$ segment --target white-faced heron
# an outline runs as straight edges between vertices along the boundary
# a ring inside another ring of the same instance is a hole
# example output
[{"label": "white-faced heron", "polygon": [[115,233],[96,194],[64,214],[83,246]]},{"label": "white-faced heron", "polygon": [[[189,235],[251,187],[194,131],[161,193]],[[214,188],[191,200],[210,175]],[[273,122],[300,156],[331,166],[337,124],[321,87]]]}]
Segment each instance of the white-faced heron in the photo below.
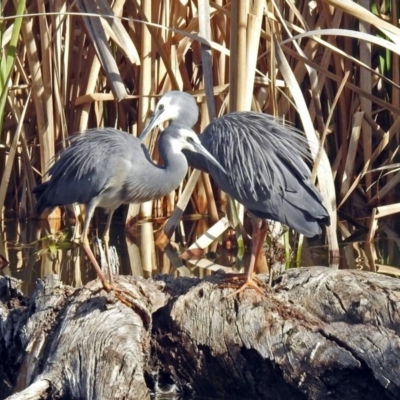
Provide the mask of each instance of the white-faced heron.
[{"label": "white-faced heron", "polygon": [[145,145],[137,138],[127,133],[112,128],[92,129],[72,137],[70,146],[61,152],[58,160],[48,171],[49,180],[36,186],[33,190],[37,200],[35,212],[40,215],[46,208],[75,203],[85,204],[86,216],[81,238],[81,243],[105,289],[109,291],[115,288],[118,297],[126,303],[121,295],[122,291],[113,287],[107,280],[99,266],[89,246],[88,237],[89,224],[96,207],[104,208],[109,212],[104,234],[106,249],[108,244],[110,226],[113,213],[121,204],[140,203],[159,198],[164,196],[179,186],[188,170],[187,158],[182,154],[182,149],[200,154],[218,169],[224,170],[202,145],[197,135],[187,126],[174,122],[159,138],[159,152],[164,164],[163,167],[153,163]]},{"label": "white-faced heron", "polygon": [[[323,198],[310,180],[310,171],[304,160],[307,156],[307,141],[295,128],[281,124],[279,120],[267,114],[255,112],[234,112],[216,119],[209,124],[200,136],[201,143],[224,168],[226,172],[214,166],[204,158],[184,152],[188,159],[190,165],[209,173],[220,188],[246,207],[249,211],[253,227],[253,235],[251,255],[248,272],[239,279],[238,292],[249,286],[257,287],[253,280],[254,265],[261,251],[267,230],[266,219],[282,222],[307,237],[312,237],[322,233],[322,227],[330,224],[330,217],[322,202]],[[161,97],[151,118],[140,137],[144,138],[154,127],[166,121],[176,121],[188,127],[192,127],[198,119],[198,108],[192,95],[178,91],[171,91]]]}]

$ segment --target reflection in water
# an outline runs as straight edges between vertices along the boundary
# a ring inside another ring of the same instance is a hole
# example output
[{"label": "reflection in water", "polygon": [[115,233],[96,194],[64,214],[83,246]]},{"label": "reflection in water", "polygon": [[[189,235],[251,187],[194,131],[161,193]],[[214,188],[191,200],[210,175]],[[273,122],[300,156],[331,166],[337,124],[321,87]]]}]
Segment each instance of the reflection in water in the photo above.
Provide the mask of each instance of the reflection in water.
[{"label": "reflection in water", "polygon": [[[51,229],[57,233],[52,235],[47,233],[50,229],[48,223],[35,220],[24,222],[13,220],[2,221],[2,228],[0,236],[0,254],[10,261],[8,265],[0,267],[2,275],[10,275],[23,281],[22,290],[28,295],[33,292],[36,279],[49,274],[59,274],[64,283],[74,286],[81,286],[96,277],[79,245],[70,241],[74,228],[66,228],[59,232],[59,220],[51,221],[53,225]],[[170,273],[176,276],[191,275],[202,277],[211,273],[209,270],[195,266],[183,260],[179,256],[209,228],[208,221],[204,219],[199,221],[182,223],[173,240],[163,251],[155,245],[160,225],[149,222],[137,224],[134,232],[126,233],[123,221],[116,218],[111,228],[110,237],[110,245],[116,247],[120,262],[119,274],[149,277],[159,273],[166,274]],[[393,260],[399,259],[399,245],[396,241],[390,242],[386,240],[377,244],[349,243],[341,246],[341,268],[360,269],[381,272],[399,276],[400,270],[393,265]],[[247,254],[240,258],[234,243],[234,235],[228,232],[221,241],[213,241],[205,251],[206,265],[218,264],[236,270],[248,264]],[[323,265],[328,266],[326,247],[316,242],[304,247],[302,261],[302,266]],[[99,232],[103,232],[104,225],[92,231],[92,235],[99,236]],[[226,245],[221,245],[222,240]]]},{"label": "reflection in water", "polygon": [[37,250],[39,231],[35,224],[19,222],[14,220],[2,221],[2,228],[0,236],[0,252],[10,263],[2,269],[2,274],[12,276],[23,281],[22,289],[26,294],[31,292],[35,281],[40,275],[40,265],[35,254]]}]

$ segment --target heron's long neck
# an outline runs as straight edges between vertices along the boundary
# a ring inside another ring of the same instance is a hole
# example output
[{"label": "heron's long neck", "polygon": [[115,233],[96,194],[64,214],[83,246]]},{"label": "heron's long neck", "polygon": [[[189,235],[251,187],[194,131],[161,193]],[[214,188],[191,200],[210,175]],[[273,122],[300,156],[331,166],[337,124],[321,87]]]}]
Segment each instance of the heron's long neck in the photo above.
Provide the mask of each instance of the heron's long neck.
[{"label": "heron's long neck", "polygon": [[161,137],[159,143],[159,152],[163,162],[164,167],[157,172],[161,175],[164,180],[164,187],[167,193],[177,188],[184,178],[187,172],[188,168],[188,164],[186,158],[181,151],[181,149],[174,148],[172,144],[167,140],[163,140],[163,137]]},{"label": "heron's long neck", "polygon": [[136,165],[133,161],[133,169],[126,178],[123,190],[125,190],[124,199],[124,203],[142,203],[150,200],[154,200],[162,197],[169,193],[178,187],[187,172],[188,165],[185,157],[182,153],[180,148],[174,148],[172,139],[161,136],[159,143],[159,152],[164,165],[162,166],[155,164],[150,160],[150,156],[141,158],[137,160]]},{"label": "heron's long neck", "polygon": [[148,164],[148,178],[140,184],[145,188],[144,192],[147,199],[137,199],[141,201],[145,201],[162,197],[177,188],[184,178],[187,172],[188,166],[187,161],[180,148],[174,148],[173,143],[167,138],[162,135],[159,141],[159,152],[162,160],[163,166],[154,165]]}]

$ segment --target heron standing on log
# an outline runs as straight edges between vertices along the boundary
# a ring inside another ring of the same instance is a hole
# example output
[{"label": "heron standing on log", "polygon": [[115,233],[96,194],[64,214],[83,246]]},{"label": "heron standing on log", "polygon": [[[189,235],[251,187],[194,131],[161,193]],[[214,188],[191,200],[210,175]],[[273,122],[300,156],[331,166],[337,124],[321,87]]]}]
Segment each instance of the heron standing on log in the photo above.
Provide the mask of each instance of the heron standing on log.
[{"label": "heron standing on log", "polygon": [[[261,250],[267,231],[266,219],[277,221],[285,224],[307,237],[312,237],[322,233],[322,227],[330,225],[330,217],[323,203],[323,198],[310,179],[311,173],[303,158],[308,158],[306,139],[293,127],[282,125],[279,120],[267,114],[256,112],[234,112],[216,119],[209,124],[200,136],[201,143],[209,151],[225,170],[218,168],[203,157],[185,152],[190,165],[210,174],[220,188],[246,207],[249,212],[253,228],[251,255],[247,274],[240,274],[235,277],[238,288],[237,293],[249,286],[259,289],[253,279],[254,266]],[[140,137],[142,139],[156,126],[165,122],[178,123],[191,128],[197,121],[199,112],[194,98],[187,93],[172,90],[161,97],[152,116]]]},{"label": "heron standing on log", "polygon": [[117,297],[126,304],[130,305],[122,295],[124,291],[113,286],[112,281],[108,282],[90,248],[88,238],[89,225],[95,209],[100,206],[108,211],[108,216],[104,234],[104,240],[107,254],[110,225],[114,211],[122,204],[139,203],[161,198],[179,186],[187,172],[188,164],[182,150],[200,154],[218,169],[224,170],[210,153],[204,148],[195,132],[188,126],[175,121],[161,134],[159,142],[159,152],[164,165],[160,166],[152,162],[150,155],[141,140],[127,133],[111,128],[95,128],[72,137],[70,146],[61,152],[58,161],[45,173],[51,178],[47,181],[39,184],[33,189],[37,200],[35,211],[39,216],[46,208],[75,203],[85,204],[86,216],[80,241],[100,280],[107,291],[115,290]]}]

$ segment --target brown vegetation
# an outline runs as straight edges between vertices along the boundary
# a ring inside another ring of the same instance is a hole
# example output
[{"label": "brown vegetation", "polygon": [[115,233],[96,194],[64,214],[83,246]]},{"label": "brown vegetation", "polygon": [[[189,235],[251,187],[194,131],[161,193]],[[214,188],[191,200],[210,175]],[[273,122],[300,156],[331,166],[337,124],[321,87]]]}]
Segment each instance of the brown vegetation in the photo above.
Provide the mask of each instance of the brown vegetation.
[{"label": "brown vegetation", "polygon": [[[1,172],[0,205],[3,211],[13,210],[21,216],[33,216],[32,188],[51,163],[55,152],[65,145],[63,140],[73,133],[94,126],[113,126],[137,134],[141,129],[158,96],[168,90],[181,89],[195,95],[202,113],[196,130],[201,131],[213,116],[240,109],[252,109],[280,116],[294,123],[304,131],[317,158],[316,175],[319,186],[332,213],[332,229],[327,233],[331,252],[337,252],[336,236],[347,238],[362,227],[368,232],[368,239],[374,239],[378,218],[398,211],[395,188],[400,176],[399,172],[387,174],[381,169],[397,161],[400,119],[399,12],[396,2],[369,3],[333,0],[276,3],[263,0],[171,1],[114,1],[111,6],[107,1],[76,1],[20,2],[3,2],[1,33],[2,44],[0,117],[1,127],[0,168]],[[198,213],[213,212],[214,198],[220,203],[225,201],[206,181],[200,180],[193,200]],[[174,208],[163,200],[154,204],[153,213],[158,216]],[[388,222],[383,228],[387,235],[393,230]],[[349,267],[354,267],[352,254],[347,261]],[[323,150],[319,151],[318,139],[323,141]],[[131,209],[129,215],[136,215],[138,210]],[[377,259],[373,251],[369,261]],[[336,211],[340,216],[336,225]],[[17,14],[27,14],[21,19]]]}]

